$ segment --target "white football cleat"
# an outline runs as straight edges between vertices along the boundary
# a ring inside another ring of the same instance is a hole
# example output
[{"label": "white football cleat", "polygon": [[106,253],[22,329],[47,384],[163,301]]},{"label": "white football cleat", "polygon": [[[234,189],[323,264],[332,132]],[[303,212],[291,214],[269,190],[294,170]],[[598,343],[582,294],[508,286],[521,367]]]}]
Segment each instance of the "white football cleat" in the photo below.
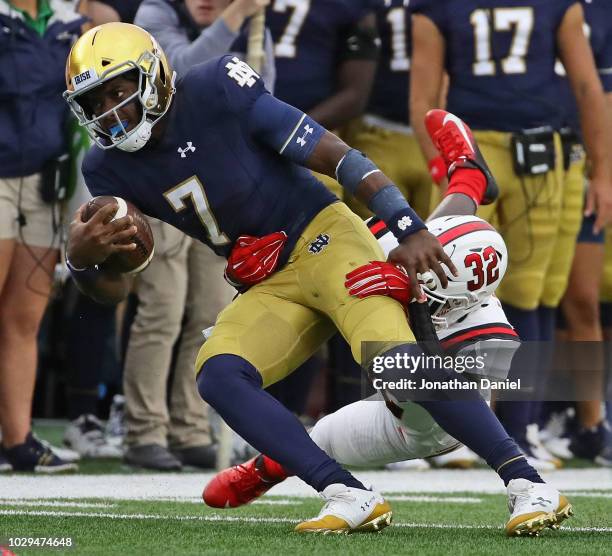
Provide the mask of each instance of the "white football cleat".
[{"label": "white football cleat", "polygon": [[359,489],[339,484],[331,484],[320,495],[326,502],[320,513],[316,518],[301,523],[296,526],[295,531],[299,533],[346,534],[357,532],[376,532],[391,524],[392,517],[392,511],[390,506],[379,493],[368,490]]},{"label": "white football cleat", "polygon": [[455,469],[469,469],[474,467],[478,462],[479,456],[465,446],[463,445],[458,448],[450,452],[429,458],[433,465],[438,468]]},{"label": "white football cleat", "polygon": [[544,446],[551,455],[562,460],[568,460],[573,458],[574,456],[570,449],[570,445],[571,439],[564,437],[552,437],[543,442]]},{"label": "white football cleat", "polygon": [[526,455],[540,461],[548,462],[553,465],[553,469],[560,469],[563,465],[562,461],[549,452],[540,439],[538,424],[531,424],[527,426],[526,434],[526,438],[528,445],[529,453]]},{"label": "white football cleat", "polygon": [[113,397],[108,420],[106,424],[104,433],[106,438],[106,442],[120,450],[123,454],[124,440],[126,435],[125,414],[125,396],[116,393]]},{"label": "white football cleat", "polygon": [[507,487],[508,499],[508,507],[511,513],[510,518],[506,525],[505,529],[507,536],[537,536],[540,531],[548,527],[558,529],[561,523],[573,515],[573,509],[566,497],[559,493],[556,489],[545,483],[535,483],[523,478],[510,481]]},{"label": "white football cleat", "polygon": [[64,434],[64,444],[68,447],[77,452],[83,457],[88,458],[121,458],[123,453],[120,447],[109,443],[105,437],[103,425],[94,415],[83,415],[68,424]]},{"label": "white football cleat", "polygon": [[385,469],[392,471],[422,471],[430,469],[430,465],[426,460],[422,459],[412,459],[403,461],[390,463],[385,465]]}]

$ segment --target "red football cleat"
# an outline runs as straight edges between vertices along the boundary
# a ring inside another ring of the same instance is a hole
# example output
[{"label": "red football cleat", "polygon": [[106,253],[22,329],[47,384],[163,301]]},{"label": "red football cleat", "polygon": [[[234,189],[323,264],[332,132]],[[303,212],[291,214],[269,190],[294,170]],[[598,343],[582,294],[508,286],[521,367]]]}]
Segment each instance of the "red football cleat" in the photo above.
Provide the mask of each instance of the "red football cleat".
[{"label": "red football cleat", "polygon": [[203,500],[209,506],[217,508],[235,508],[250,503],[262,495],[275,485],[283,481],[288,476],[282,473],[280,465],[268,460],[276,467],[277,471],[274,475],[268,472],[264,455],[260,455],[244,463],[231,467],[220,472],[208,483],[203,492]]},{"label": "red football cleat", "polygon": [[495,201],[499,195],[499,190],[497,184],[486,163],[481,153],[470,129],[460,118],[446,111],[438,109],[432,109],[425,115],[425,123],[429,135],[448,167],[448,178],[459,168],[478,169],[483,173],[486,180],[486,187],[482,199],[479,200],[480,204],[489,204]]}]

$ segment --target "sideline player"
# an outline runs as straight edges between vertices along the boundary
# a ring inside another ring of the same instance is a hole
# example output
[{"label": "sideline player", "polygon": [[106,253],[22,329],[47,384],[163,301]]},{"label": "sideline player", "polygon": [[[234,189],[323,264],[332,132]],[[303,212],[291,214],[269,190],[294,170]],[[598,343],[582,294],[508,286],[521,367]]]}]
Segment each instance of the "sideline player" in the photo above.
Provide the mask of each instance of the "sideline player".
[{"label": "sideline player", "polygon": [[[582,7],[574,0],[540,0],[536,2],[457,0],[413,0],[412,35],[413,47],[410,96],[411,120],[425,156],[430,159],[437,155],[422,125],[422,117],[428,110],[437,106],[445,69],[449,77],[448,109],[469,123],[493,172],[503,183],[498,201],[478,214],[489,221],[493,218],[508,246],[510,257],[507,275],[498,292],[506,313],[524,341],[550,341],[551,327],[542,328],[538,309],[559,227],[562,175],[559,130],[564,117],[555,100],[561,91],[554,71],[557,55],[563,63],[578,104],[585,146],[592,164],[591,197],[598,210],[599,225],[605,225],[612,216],[607,194],[611,180],[607,157],[609,130],[604,121],[604,97],[589,45],[584,35]],[[532,403],[500,402],[495,406],[501,421],[525,452],[537,457],[527,439],[527,426],[531,421]],[[567,249],[561,255],[569,258],[572,249]]]},{"label": "sideline player", "polygon": [[[411,126],[407,98],[410,84],[411,48],[410,6],[409,0],[371,0],[371,6],[375,13],[378,32],[381,44],[380,56],[372,89],[364,114],[348,126],[342,137],[356,148],[368,153],[385,173],[392,178],[416,212],[425,218],[431,210],[430,199],[433,180],[440,181],[446,177],[446,170],[440,156],[433,160],[431,173],[421,155],[420,148]],[[352,210],[364,218],[372,216],[367,207],[347,195],[345,201]]]},{"label": "sideline player", "polygon": [[[84,159],[83,174],[92,195],[120,195],[150,215],[169,222],[227,257],[240,235],[262,236],[281,231],[285,235],[269,277],[249,289],[220,314],[213,333],[201,349],[196,362],[198,390],[203,397],[244,440],[281,463],[321,493],[327,502],[321,515],[296,527],[301,532],[376,530],[390,523],[391,508],[379,494],[371,492],[321,450],[306,433],[297,419],[262,389],[291,372],[337,329],[346,337],[358,362],[362,341],[379,341],[381,354],[412,354],[416,348],[401,305],[383,295],[361,299],[350,296],[343,285],[344,276],[355,268],[384,255],[362,220],[328,192],[303,166],[335,177],[348,191],[360,197],[397,237],[400,245],[389,254],[389,260],[403,266],[411,280],[411,295],[421,302],[426,300],[415,276],[432,269],[444,287],[449,283],[442,263],[454,274],[458,272],[441,246],[387,177],[363,154],[351,149],[305,114],[269,95],[255,71],[238,59],[228,55],[195,67],[176,83],[163,53],[151,35],[132,25],[113,23],[92,29],[76,42],[68,59],[66,100],[96,144]],[[111,254],[136,248],[128,240],[136,231],[129,216],[112,221],[112,205],[83,223],[80,209],[72,222],[66,261],[81,289],[98,300],[115,303],[127,294],[130,278],[98,267]],[[541,481],[476,391],[472,399],[418,402],[444,429],[484,458],[507,481],[517,478]],[[492,183],[476,168],[473,148],[455,166],[455,187],[465,191],[464,202],[478,204]],[[456,372],[430,368],[422,376],[443,381],[462,379]],[[461,133],[448,127],[446,135],[461,141]]]}]

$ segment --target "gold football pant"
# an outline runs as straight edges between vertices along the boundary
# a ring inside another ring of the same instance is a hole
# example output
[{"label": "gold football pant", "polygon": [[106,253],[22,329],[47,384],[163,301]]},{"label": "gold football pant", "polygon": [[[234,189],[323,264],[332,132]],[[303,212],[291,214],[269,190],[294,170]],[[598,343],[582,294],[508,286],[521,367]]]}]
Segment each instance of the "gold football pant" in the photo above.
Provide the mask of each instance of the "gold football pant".
[{"label": "gold football pant", "polygon": [[605,252],[604,269],[600,297],[601,302],[612,303],[612,226],[608,226],[606,230],[605,243]]},{"label": "gold football pant", "polygon": [[345,204],[338,202],[327,207],[318,214],[300,236],[287,264],[280,270],[236,299],[232,304],[220,313],[212,335],[201,348],[196,361],[196,373],[208,359],[221,354],[232,354],[244,358],[258,370],[266,387],[284,378],[314,353],[337,329],[350,344],[353,356],[357,361],[361,361],[361,343],[365,341],[390,342],[414,342],[402,305],[390,298],[381,296],[359,299],[349,295],[344,285],[346,273],[372,260],[384,260],[384,255],[376,240],[359,217],[350,211]]},{"label": "gold football pant", "polygon": [[543,294],[546,275],[549,268],[558,231],[561,211],[561,190],[563,177],[560,137],[555,136],[556,157],[557,163],[554,170],[539,176],[517,176],[514,170],[509,133],[490,131],[475,131],[474,135],[485,159],[500,187],[500,196],[496,203],[479,208],[478,215],[496,226],[506,242],[509,258],[506,275],[496,293],[503,302],[524,310],[532,310],[538,306]]},{"label": "gold football pant", "polygon": [[573,162],[564,176],[559,227],[552,253],[551,261],[547,270],[540,302],[544,306],[554,308],[558,306],[564,294],[567,287],[576,246],[576,242],[582,221],[585,157],[580,160]]},{"label": "gold football pant", "polygon": [[[363,152],[387,175],[400,190],[416,213],[424,219],[428,216],[432,186],[431,177],[415,136],[408,133],[382,127],[383,123],[379,125],[370,125],[360,118],[348,125],[343,137],[350,146]],[[348,206],[364,219],[373,215],[365,206],[352,196],[345,194],[344,199]]]}]

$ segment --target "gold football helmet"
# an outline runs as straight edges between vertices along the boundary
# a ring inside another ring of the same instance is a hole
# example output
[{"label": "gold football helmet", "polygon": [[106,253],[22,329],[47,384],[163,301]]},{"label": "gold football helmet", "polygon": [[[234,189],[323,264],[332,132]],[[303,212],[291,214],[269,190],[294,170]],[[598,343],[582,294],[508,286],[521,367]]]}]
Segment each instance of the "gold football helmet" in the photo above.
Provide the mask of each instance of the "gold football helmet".
[{"label": "gold football helmet", "polygon": [[[137,26],[124,23],[108,23],[88,30],[73,46],[67,60],[66,71],[67,89],[63,95],[74,114],[96,144],[103,149],[116,147],[129,152],[142,148],[150,138],[152,128],[168,110],[175,90],[174,85],[176,74],[171,69],[163,52],[152,35]],[[96,116],[90,112],[82,101],[84,94],[114,78],[131,71],[137,71],[139,83],[137,91],[111,109],[100,115]],[[141,121],[128,132],[116,110],[133,101],[139,101],[142,110]],[[101,124],[101,120],[112,114],[117,122],[110,131]]]}]

